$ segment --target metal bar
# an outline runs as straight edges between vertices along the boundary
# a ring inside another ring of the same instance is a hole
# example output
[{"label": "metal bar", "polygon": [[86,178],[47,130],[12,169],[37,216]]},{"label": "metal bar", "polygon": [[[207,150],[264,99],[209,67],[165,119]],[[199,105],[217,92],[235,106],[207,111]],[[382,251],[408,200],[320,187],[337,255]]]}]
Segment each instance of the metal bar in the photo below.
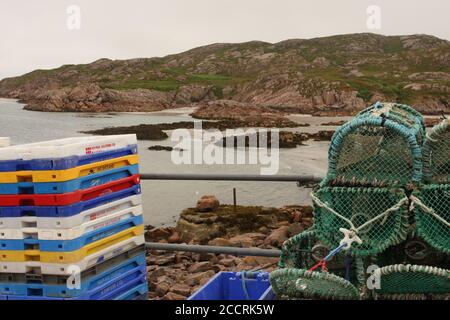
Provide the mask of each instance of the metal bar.
[{"label": "metal bar", "polygon": [[167,251],[179,251],[188,252],[203,253],[226,254],[238,256],[249,256],[272,257],[280,257],[282,251],[274,249],[247,248],[228,247],[201,245],[174,244],[159,243],[149,242],[145,243],[147,249]]},{"label": "metal bar", "polygon": [[140,175],[142,180],[194,180],[227,181],[266,181],[289,182],[312,183],[318,183],[322,181],[323,177],[320,177],[312,175],[254,175],[224,174],[226,175],[218,174],[174,174],[144,173]]}]

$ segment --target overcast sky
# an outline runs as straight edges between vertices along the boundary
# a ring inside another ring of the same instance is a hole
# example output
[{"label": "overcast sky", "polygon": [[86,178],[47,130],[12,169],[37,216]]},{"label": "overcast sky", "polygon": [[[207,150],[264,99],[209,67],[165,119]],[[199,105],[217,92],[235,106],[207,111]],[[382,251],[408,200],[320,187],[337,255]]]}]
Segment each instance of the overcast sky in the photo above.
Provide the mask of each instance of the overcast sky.
[{"label": "overcast sky", "polygon": [[[252,40],[275,42],[291,38],[308,38],[338,34],[362,32],[373,32],[390,35],[426,33],[450,40],[450,1],[445,0],[252,0],[100,0],[0,0],[0,78],[19,75],[40,68],[53,68],[64,64],[87,63],[103,57],[114,59],[161,56],[216,42],[242,42]],[[369,15],[365,12],[370,5],[377,5],[381,11],[381,29],[369,29],[367,25]],[[66,24],[76,28],[76,13],[67,14],[67,8],[75,4],[80,10],[80,29],[71,30]]]}]

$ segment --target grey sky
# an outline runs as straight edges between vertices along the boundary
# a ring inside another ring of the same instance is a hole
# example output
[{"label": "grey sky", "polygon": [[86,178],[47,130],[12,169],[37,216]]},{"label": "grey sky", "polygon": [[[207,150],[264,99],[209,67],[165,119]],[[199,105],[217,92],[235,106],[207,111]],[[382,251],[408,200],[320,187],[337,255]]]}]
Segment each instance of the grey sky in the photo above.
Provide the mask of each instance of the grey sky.
[{"label": "grey sky", "polygon": [[[70,63],[87,63],[103,57],[114,59],[161,56],[216,42],[240,42],[254,40],[276,42],[290,38],[307,38],[338,34],[362,32],[374,32],[391,35],[424,33],[450,40],[450,1],[446,0],[242,0],[132,0],[125,1],[101,0],[0,0],[0,78],[18,75],[40,68],[51,68]],[[381,9],[381,30],[369,30],[366,25],[367,15],[366,10],[369,5],[378,5]],[[65,11],[69,5],[78,5],[81,10],[81,30],[69,30],[66,25],[68,15]]]}]

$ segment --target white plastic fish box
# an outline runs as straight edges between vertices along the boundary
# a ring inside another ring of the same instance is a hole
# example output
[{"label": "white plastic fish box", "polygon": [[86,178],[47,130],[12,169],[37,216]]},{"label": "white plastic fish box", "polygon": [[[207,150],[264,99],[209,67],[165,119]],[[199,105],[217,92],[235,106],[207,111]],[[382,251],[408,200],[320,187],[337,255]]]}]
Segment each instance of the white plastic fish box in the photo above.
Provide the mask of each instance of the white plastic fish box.
[{"label": "white plastic fish box", "polygon": [[0,171],[6,172],[11,171],[38,170],[63,170],[71,168],[87,163],[95,162],[126,155],[137,153],[137,139],[135,134],[122,135],[96,136],[77,137],[34,143],[12,146],[5,146],[0,148]]}]

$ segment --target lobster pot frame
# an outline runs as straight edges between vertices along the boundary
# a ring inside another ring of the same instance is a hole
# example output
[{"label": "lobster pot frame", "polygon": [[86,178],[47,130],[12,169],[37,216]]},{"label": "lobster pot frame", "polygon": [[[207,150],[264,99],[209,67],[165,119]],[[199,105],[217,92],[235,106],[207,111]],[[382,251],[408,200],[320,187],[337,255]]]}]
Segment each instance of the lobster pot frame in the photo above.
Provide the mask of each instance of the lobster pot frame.
[{"label": "lobster pot frame", "polygon": [[428,135],[423,147],[424,177],[426,182],[438,184],[445,183],[450,183],[450,119],[442,121],[439,125],[434,126]]},{"label": "lobster pot frame", "polygon": [[[323,259],[331,251],[329,247],[323,244],[317,236],[315,229],[309,229],[294,236],[284,242],[278,266],[281,268],[302,269],[307,270]],[[347,252],[342,252],[336,255],[332,259],[327,262],[327,272],[331,273],[337,276],[344,278],[348,281],[356,286],[360,286],[361,278],[358,261],[348,250]],[[364,276],[364,271],[362,273]]]},{"label": "lobster pot frame", "polygon": [[420,182],[422,178],[422,152],[421,148],[425,134],[425,130],[422,116],[413,109],[405,105],[384,103],[386,104],[377,103],[360,113],[351,121],[340,127],[333,136],[329,151],[329,165],[327,178],[323,184],[346,186],[366,186],[383,187],[387,185],[404,186],[411,182]]},{"label": "lobster pot frame", "polygon": [[[284,242],[282,247],[279,264],[277,265],[281,268],[285,268],[289,267],[296,268],[301,268],[305,269],[310,267],[319,261],[314,255],[314,251],[320,244],[318,239],[314,230],[309,229],[298,234],[290,238]],[[325,247],[327,251],[329,247]]]},{"label": "lobster pot frame", "polygon": [[323,299],[338,300],[342,299],[349,300],[355,300],[359,299],[359,293],[357,288],[348,281],[338,276],[331,273],[323,272],[308,271],[304,269],[299,269],[287,268],[273,271],[270,275],[270,283],[277,297],[291,299]]},{"label": "lobster pot frame", "polygon": [[450,295],[450,270],[430,266],[420,265],[411,265],[397,264],[383,267],[377,270],[380,280],[380,286],[374,290],[376,294],[380,294],[382,298],[396,299],[405,298],[419,298],[424,295]]},{"label": "lobster pot frame", "polygon": [[400,262],[404,264],[419,265],[427,265],[442,268],[447,268],[450,264],[450,255],[438,250],[433,247],[422,238],[416,233],[410,233],[405,241],[390,247],[379,254],[375,256],[371,256],[368,263],[383,267],[396,264]]},{"label": "lobster pot frame", "polygon": [[362,244],[353,243],[352,252],[358,256],[365,256],[377,254],[390,246],[397,244],[406,238],[409,227],[408,212],[408,199],[402,189],[370,188],[323,187],[311,195],[314,203],[315,227],[318,236],[324,244],[332,248],[338,247],[343,237],[342,228],[355,231],[357,236],[362,240]]},{"label": "lobster pot frame", "polygon": [[[280,258],[279,267],[282,268],[287,268],[308,269],[320,261],[331,251],[330,247],[325,245],[317,236],[315,229],[309,229],[292,237],[284,242]],[[327,263],[327,268],[329,272],[345,277],[346,275],[346,266],[352,269],[354,261],[353,256],[342,253],[337,255]],[[348,275],[352,282],[356,277],[352,271]]]},{"label": "lobster pot frame", "polygon": [[446,184],[438,185],[435,184],[431,185],[427,185],[422,187],[420,191],[415,192],[411,198],[414,204],[414,211],[416,222],[416,226],[418,235],[439,251],[450,254],[450,184]]}]

